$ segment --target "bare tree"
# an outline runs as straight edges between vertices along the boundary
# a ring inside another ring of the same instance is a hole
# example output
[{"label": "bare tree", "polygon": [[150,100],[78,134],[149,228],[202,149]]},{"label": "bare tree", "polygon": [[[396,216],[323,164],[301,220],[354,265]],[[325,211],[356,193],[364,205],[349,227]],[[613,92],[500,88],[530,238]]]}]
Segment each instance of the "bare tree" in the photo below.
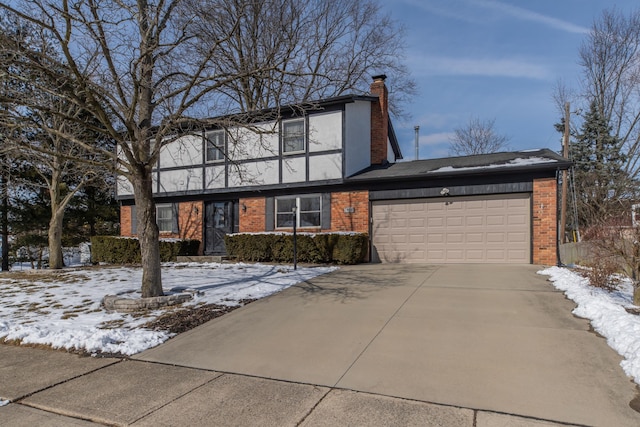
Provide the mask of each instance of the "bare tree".
[{"label": "bare tree", "polygon": [[[301,29],[297,16],[278,12],[277,5],[285,12],[297,6],[295,2],[279,1],[256,2],[251,0],[224,1],[154,0],[23,0],[18,7],[13,1],[0,1],[0,7],[17,20],[22,20],[46,33],[57,56],[32,51],[28,46],[17,46],[26,65],[46,75],[56,85],[40,85],[38,89],[78,106],[97,119],[101,126],[89,128],[118,143],[118,153],[108,152],[94,143],[60,130],[54,132],[84,149],[111,157],[119,173],[131,182],[136,206],[137,228],[142,254],[142,297],[162,295],[158,231],[152,188],[152,171],[162,147],[192,130],[199,132],[203,126],[230,125],[229,117],[222,123],[206,118],[263,106],[250,99],[265,99],[276,107],[282,102],[299,100],[293,94],[309,88],[310,96],[341,92],[313,92],[313,87],[321,86],[320,77],[337,87],[350,80],[338,73],[340,67],[332,66],[333,74],[318,68],[333,57],[326,52],[311,66],[299,57],[308,40],[295,34]],[[350,38],[339,33],[324,39],[335,46],[347,46],[343,52],[355,61],[364,61],[363,74],[376,65],[365,59],[379,51],[366,51],[368,44],[359,42],[359,37],[375,37],[373,32],[352,35],[357,42],[346,43]],[[323,9],[334,14],[304,22],[306,31],[323,33],[322,25],[330,25],[337,9],[327,7]],[[247,23],[263,16],[256,8],[264,2],[274,6],[268,11],[279,20],[257,27]],[[228,68],[226,59],[231,43],[249,43],[249,51],[241,47],[232,54],[238,65]],[[37,111],[52,113],[51,108],[33,98],[21,100],[21,104]],[[269,42],[287,43],[281,32],[291,36],[288,46],[280,46],[273,54]],[[342,6],[376,4],[371,1],[344,0]],[[398,35],[388,34],[389,39],[380,39],[380,43],[392,47]],[[309,53],[324,45],[318,43],[308,48]],[[231,5],[233,14],[224,8],[219,6]],[[296,65],[288,68],[288,61],[295,61]],[[365,23],[368,16],[357,15]],[[264,46],[256,42],[265,37]],[[390,49],[389,56],[398,54]],[[76,118],[64,116],[73,122]]]},{"label": "bare tree", "polygon": [[[189,0],[190,18],[194,23],[193,27],[202,46],[209,49],[213,43],[220,43],[221,48],[217,50],[216,65],[221,73],[244,77],[227,81],[220,89],[241,111],[259,110],[283,103],[302,103],[349,93],[364,93],[368,91],[370,76],[376,73],[389,74],[391,107],[395,114],[403,114],[401,103],[415,93],[415,83],[410,77],[402,58],[404,50],[403,28],[382,12],[375,0],[321,0],[309,2],[294,0],[265,0],[261,1],[231,0]],[[265,68],[264,64],[274,64],[278,66]],[[251,72],[260,69],[261,73]]]},{"label": "bare tree", "polygon": [[593,101],[599,107],[599,115],[611,126],[613,136],[620,141],[627,157],[626,172],[635,179],[640,172],[640,17],[640,9],[625,16],[622,11],[613,9],[604,11],[599,19],[595,21],[579,52],[580,63],[584,74],[582,93],[585,111]]},{"label": "bare tree", "polygon": [[[39,179],[22,179],[21,185],[29,187],[43,187],[49,195],[50,217],[48,231],[49,267],[54,269],[63,268],[62,239],[64,213],[72,198],[88,184],[108,173],[108,168],[104,167],[105,157],[96,157],[93,152],[68,140],[69,134],[78,139],[95,141],[96,145],[101,141],[100,134],[88,130],[100,124],[86,110],[52,93],[42,92],[39,88],[45,86],[56,86],[61,80],[51,80],[49,72],[43,73],[25,64],[30,60],[17,55],[19,45],[28,45],[33,53],[45,53],[52,56],[56,53],[48,48],[48,38],[37,28],[3,20],[1,41],[4,45],[0,67],[2,74],[0,81],[3,87],[1,125],[4,130],[4,149],[16,161],[31,165],[31,170]],[[37,104],[46,108],[33,108],[13,101],[26,98],[36,100]],[[65,69],[59,69],[57,77],[64,76]],[[56,67],[55,63],[49,63],[50,67]]]},{"label": "bare tree", "polygon": [[500,151],[508,148],[509,137],[497,133],[494,128],[495,123],[495,119],[483,121],[476,117],[472,117],[465,126],[454,129],[454,133],[450,140],[450,154],[462,156],[467,155],[486,154]]}]

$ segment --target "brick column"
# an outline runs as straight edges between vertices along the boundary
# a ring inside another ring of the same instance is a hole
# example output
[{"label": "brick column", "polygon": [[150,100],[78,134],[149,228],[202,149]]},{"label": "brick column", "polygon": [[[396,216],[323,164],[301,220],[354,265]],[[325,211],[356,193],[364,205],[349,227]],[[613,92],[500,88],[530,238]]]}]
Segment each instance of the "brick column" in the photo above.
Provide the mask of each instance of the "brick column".
[{"label": "brick column", "polygon": [[554,178],[543,178],[541,179],[534,179],[533,184],[532,209],[532,232],[533,264],[552,265],[557,265],[557,180]]},{"label": "brick column", "polygon": [[383,164],[387,159],[388,119],[388,91],[385,83],[386,75],[373,76],[373,82],[370,87],[370,93],[378,97],[378,102],[371,103],[371,164]]}]

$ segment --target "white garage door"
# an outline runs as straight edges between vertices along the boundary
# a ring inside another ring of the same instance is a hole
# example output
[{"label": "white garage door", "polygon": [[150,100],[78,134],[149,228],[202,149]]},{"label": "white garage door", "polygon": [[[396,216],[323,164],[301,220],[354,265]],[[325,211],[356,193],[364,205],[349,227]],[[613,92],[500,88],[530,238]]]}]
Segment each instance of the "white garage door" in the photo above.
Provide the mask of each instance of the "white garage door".
[{"label": "white garage door", "polygon": [[421,199],[374,201],[372,205],[372,225],[373,259],[381,262],[472,263],[530,263],[531,232],[530,227],[530,198],[528,194],[509,194],[505,195],[458,197],[448,197],[433,199]]}]

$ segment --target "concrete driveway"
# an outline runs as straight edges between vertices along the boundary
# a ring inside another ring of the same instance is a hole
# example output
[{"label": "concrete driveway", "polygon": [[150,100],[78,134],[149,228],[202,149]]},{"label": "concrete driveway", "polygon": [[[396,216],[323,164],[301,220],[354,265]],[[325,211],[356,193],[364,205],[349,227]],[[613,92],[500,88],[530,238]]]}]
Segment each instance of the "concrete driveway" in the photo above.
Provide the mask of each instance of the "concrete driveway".
[{"label": "concrete driveway", "polygon": [[636,387],[619,367],[620,357],[606,345],[605,340],[590,331],[588,322],[571,316],[574,305],[541,276],[536,274],[537,266],[451,265],[444,266],[379,264],[346,267],[247,306],[181,335],[158,347],[139,354],[134,359],[363,392],[573,424],[612,426],[640,426],[640,415],[628,406],[636,396]]}]

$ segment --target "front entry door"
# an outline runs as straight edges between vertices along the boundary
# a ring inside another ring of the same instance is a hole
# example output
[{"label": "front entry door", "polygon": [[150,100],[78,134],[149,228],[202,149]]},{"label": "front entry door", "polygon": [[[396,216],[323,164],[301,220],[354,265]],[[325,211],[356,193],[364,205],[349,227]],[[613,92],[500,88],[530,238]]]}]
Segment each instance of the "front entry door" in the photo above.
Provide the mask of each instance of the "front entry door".
[{"label": "front entry door", "polygon": [[207,202],[205,206],[205,255],[224,255],[226,252],[224,241],[224,236],[233,231],[233,202],[229,201],[225,202]]}]

